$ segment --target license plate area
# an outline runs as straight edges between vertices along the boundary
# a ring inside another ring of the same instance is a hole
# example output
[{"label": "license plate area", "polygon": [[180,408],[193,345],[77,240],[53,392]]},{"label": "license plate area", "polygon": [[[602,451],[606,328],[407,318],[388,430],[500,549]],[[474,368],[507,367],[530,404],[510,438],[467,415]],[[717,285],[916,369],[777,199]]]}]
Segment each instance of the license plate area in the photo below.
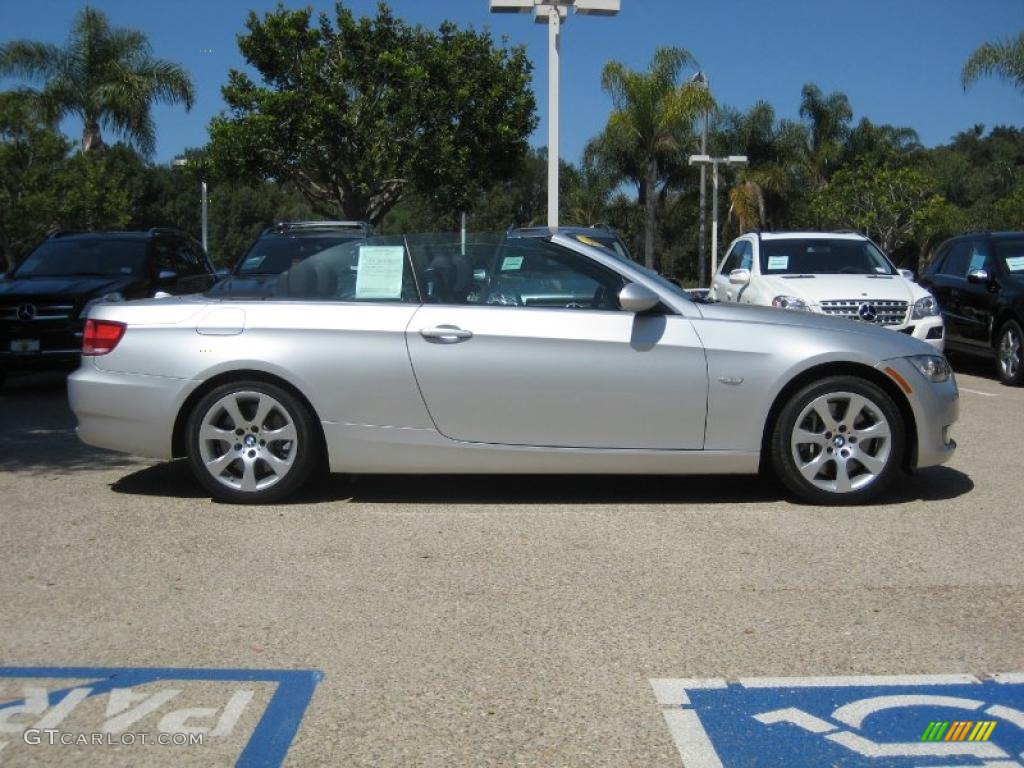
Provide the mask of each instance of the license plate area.
[{"label": "license plate area", "polygon": [[10,342],[10,352],[15,353],[36,353],[40,352],[40,341],[37,339],[12,339]]}]

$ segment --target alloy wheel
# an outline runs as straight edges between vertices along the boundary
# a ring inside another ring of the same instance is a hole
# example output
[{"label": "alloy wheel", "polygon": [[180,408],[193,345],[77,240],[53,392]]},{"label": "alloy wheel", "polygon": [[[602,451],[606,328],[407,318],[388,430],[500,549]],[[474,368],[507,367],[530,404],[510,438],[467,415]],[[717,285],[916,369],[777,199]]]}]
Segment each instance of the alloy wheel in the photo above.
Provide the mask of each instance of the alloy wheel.
[{"label": "alloy wheel", "polygon": [[1008,381],[1014,379],[1019,373],[1022,363],[1022,347],[1020,335],[1013,325],[1009,324],[1004,330],[1000,340],[998,352],[998,360],[1003,379]]},{"label": "alloy wheel", "polygon": [[809,483],[824,491],[841,494],[864,489],[878,478],[887,466],[892,448],[892,431],[881,407],[866,396],[850,392],[836,392],[822,395],[814,399],[799,414],[790,437],[790,446],[797,470]]},{"label": "alloy wheel", "polygon": [[293,469],[298,448],[298,434],[293,417],[279,401],[265,393],[252,391],[240,391],[227,394],[212,404],[203,416],[198,434],[199,458],[209,475],[228,488],[244,492],[263,491],[279,483]]}]

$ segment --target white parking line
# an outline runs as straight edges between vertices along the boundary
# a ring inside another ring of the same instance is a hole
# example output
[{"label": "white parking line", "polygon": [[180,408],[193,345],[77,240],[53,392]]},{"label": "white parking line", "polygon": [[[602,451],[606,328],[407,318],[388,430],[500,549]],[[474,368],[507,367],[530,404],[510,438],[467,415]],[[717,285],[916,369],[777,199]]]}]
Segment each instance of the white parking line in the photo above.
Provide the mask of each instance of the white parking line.
[{"label": "white parking line", "polygon": [[959,389],[962,392],[967,392],[984,396],[989,397],[998,397],[998,395],[994,393],[990,393],[972,389],[960,386]]}]

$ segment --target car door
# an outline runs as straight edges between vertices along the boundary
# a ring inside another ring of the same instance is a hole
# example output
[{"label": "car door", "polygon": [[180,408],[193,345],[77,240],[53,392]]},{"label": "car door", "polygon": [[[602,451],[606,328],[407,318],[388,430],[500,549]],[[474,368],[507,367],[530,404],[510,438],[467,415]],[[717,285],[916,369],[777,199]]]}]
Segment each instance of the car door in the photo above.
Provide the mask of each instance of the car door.
[{"label": "car door", "polygon": [[[962,334],[964,343],[985,350],[990,347],[990,340],[999,290],[996,271],[996,264],[986,240],[979,237],[971,240],[971,252],[963,285],[960,289],[960,303],[962,319]],[[977,270],[984,270],[990,278],[983,282],[973,282],[966,276]]]},{"label": "car door", "polygon": [[964,315],[963,300],[967,269],[971,258],[971,241],[967,239],[959,239],[948,244],[946,252],[940,252],[936,259],[941,259],[931,279],[930,287],[940,305],[944,321],[947,344],[959,345],[968,344],[967,320]]},{"label": "car door", "polygon": [[[575,448],[698,449],[703,448],[707,398],[707,378],[704,351],[689,319],[667,312],[640,316],[618,309],[617,293],[626,280],[617,272],[572,249],[538,239],[522,238],[516,243],[503,243],[500,260],[489,267],[486,284],[468,293],[431,289],[428,275],[421,278],[433,300],[418,309],[407,330],[408,353],[427,408],[438,431],[453,440],[497,444]],[[470,265],[464,272],[480,273]]]},{"label": "car door", "polygon": [[733,283],[730,279],[730,275],[734,270],[741,269],[752,270],[753,262],[753,251],[751,242],[747,240],[738,240],[732,246],[718,273],[714,277],[714,282],[717,300],[738,302],[743,301],[749,285],[749,281],[745,283]]}]

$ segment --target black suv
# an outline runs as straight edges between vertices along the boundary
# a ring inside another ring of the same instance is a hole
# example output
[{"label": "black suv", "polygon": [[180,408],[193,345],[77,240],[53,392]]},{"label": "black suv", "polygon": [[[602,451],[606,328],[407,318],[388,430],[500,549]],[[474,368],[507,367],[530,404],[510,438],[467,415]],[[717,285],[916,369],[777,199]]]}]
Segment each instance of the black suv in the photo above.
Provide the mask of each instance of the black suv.
[{"label": "black suv", "polygon": [[1024,323],[1024,232],[984,232],[961,235],[942,244],[921,275],[920,282],[937,298],[944,318],[947,350],[995,358],[998,376],[1005,384],[1024,385],[1024,358],[1022,352],[1022,327]]},{"label": "black suv", "polygon": [[72,368],[78,364],[85,318],[90,305],[98,302],[153,297],[156,293],[183,294],[207,291],[215,282],[214,268],[198,241],[177,230],[157,228],[147,231],[117,232],[58,233],[49,237],[0,280],[0,385],[10,370]]},{"label": "black suv", "polygon": [[263,231],[256,239],[231,271],[229,276],[215,286],[211,294],[241,298],[250,297],[264,297],[272,295],[279,275],[307,258],[337,245],[367,238],[372,232],[369,223],[357,221],[295,221],[279,223]]}]

